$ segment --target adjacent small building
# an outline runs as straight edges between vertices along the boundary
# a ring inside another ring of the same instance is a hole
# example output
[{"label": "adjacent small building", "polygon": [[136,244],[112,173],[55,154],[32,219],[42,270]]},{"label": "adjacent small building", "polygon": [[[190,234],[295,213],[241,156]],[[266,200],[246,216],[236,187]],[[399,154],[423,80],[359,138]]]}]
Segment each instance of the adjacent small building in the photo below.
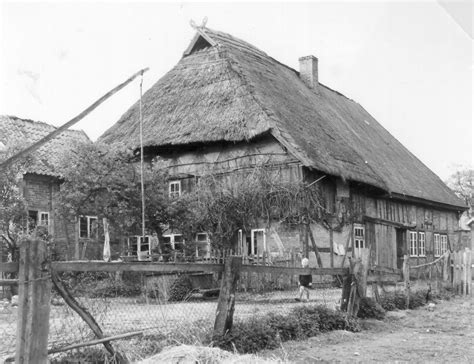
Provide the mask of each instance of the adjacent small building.
[{"label": "adjacent small building", "polygon": [[[103,247],[96,243],[98,238],[97,221],[97,216],[80,216],[72,220],[65,218],[58,213],[56,203],[56,196],[59,190],[61,182],[61,176],[58,171],[61,157],[67,151],[77,142],[91,142],[83,131],[73,130],[66,130],[34,152],[32,156],[32,161],[24,172],[21,187],[26,202],[25,221],[24,229],[29,230],[38,225],[44,226],[47,230],[52,239],[53,255],[58,259],[70,259],[88,257],[97,257]],[[16,147],[20,150],[38,141],[56,129],[55,127],[46,123],[24,119],[13,116],[0,116],[0,143],[4,152],[9,148]]]},{"label": "adjacent small building", "polygon": [[[449,249],[456,250],[459,244],[458,217],[467,207],[433,172],[395,138],[358,103],[319,82],[318,58],[311,56],[299,57],[299,70],[292,69],[248,43],[228,34],[200,26],[178,64],[152,86],[143,97],[143,143],[146,158],[161,157],[173,177],[169,185],[170,195],[178,195],[194,188],[196,178],[211,173],[232,178],[236,173],[254,168],[258,163],[278,171],[281,179],[312,182],[320,179],[329,209],[336,221],[342,212],[350,210],[354,220],[337,228],[317,223],[311,224],[311,229],[323,258],[323,265],[341,266],[345,252],[356,256],[361,249],[370,249],[371,264],[399,268],[404,255],[409,254],[417,264],[434,259]],[[256,226],[249,231],[241,232],[235,242],[235,249],[245,255],[254,255],[265,250],[270,256],[301,248],[303,239],[299,230],[291,230],[275,222],[270,226]],[[138,101],[99,139],[105,143],[119,143],[135,148],[139,148],[139,105]],[[179,234],[170,233],[165,237],[171,242],[181,241]]]}]

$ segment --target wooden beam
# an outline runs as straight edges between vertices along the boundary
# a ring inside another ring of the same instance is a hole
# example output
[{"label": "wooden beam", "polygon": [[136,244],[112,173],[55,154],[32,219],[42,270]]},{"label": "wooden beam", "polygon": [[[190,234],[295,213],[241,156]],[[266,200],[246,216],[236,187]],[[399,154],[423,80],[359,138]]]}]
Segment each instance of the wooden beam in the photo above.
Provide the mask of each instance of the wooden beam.
[{"label": "wooden beam", "polygon": [[323,268],[322,260],[321,258],[319,249],[316,244],[311,228],[309,224],[307,224],[307,228],[312,245],[313,249],[315,253],[318,265],[321,268]]},{"label": "wooden beam", "polygon": [[4,272],[9,273],[18,272],[19,268],[19,266],[18,262],[8,262],[6,263],[0,263],[0,272]]},{"label": "wooden beam", "polygon": [[380,273],[398,274],[400,275],[402,274],[402,270],[400,269],[388,267],[379,266],[375,266],[370,268],[369,267],[369,272]]},{"label": "wooden beam", "polygon": [[211,264],[189,263],[166,263],[144,262],[115,262],[93,261],[80,261],[58,262],[51,262],[52,269],[59,272],[63,271],[80,272],[84,271],[109,272],[127,271],[138,272],[164,272],[168,273],[173,272],[223,272],[223,264]]},{"label": "wooden beam", "polygon": [[277,274],[294,275],[306,274],[317,275],[345,275],[349,273],[349,268],[307,268],[289,267],[267,266],[263,266],[243,265],[241,269],[242,272],[267,273]]},{"label": "wooden beam", "polygon": [[334,266],[334,246],[333,229],[331,225],[329,228],[329,235],[330,253],[330,267],[333,268]]},{"label": "wooden beam", "polygon": [[[77,261],[61,262],[52,262],[51,266],[54,271],[79,272],[83,271],[110,272],[124,271],[143,272],[168,273],[179,272],[224,272],[224,264],[178,263],[133,262],[115,262],[93,261]],[[287,267],[274,266],[252,265],[242,265],[242,272],[267,273],[297,275],[301,274],[324,275],[344,275],[349,273],[348,268],[309,268]]]},{"label": "wooden beam", "polygon": [[52,354],[71,350],[78,348],[90,346],[100,344],[114,340],[116,340],[128,338],[136,336],[143,335],[144,331],[137,331],[139,332],[134,332],[107,337],[90,341],[83,343],[81,343],[70,345],[56,349],[52,349],[48,350],[48,354]]},{"label": "wooden beam", "polygon": [[383,225],[391,226],[406,229],[412,229],[416,227],[416,224],[410,224],[395,222],[390,220],[379,218],[377,218],[365,215],[363,218],[364,221],[371,222]]},{"label": "wooden beam", "polygon": [[90,106],[75,117],[53,131],[38,141],[29,146],[20,152],[12,156],[6,160],[0,163],[0,170],[4,169],[19,159],[24,157],[38,149],[43,145],[49,141],[53,139],[65,130],[72,126],[89,114],[91,112],[106,100],[131,82],[137,77],[144,74],[144,72],[148,71],[148,67],[137,72],[125,81],[114,88],[108,92],[100,98]]},{"label": "wooden beam", "polygon": [[18,279],[0,279],[0,286],[14,286],[18,285]]},{"label": "wooden beam", "polygon": [[242,265],[242,261],[241,257],[233,256],[229,256],[226,260],[224,273],[222,278],[219,298],[217,307],[216,316],[214,327],[213,336],[217,338],[227,333],[232,328],[235,303],[235,292],[240,274],[240,269]]},{"label": "wooden beam", "polygon": [[404,255],[403,268],[403,276],[405,285],[406,303],[406,307],[407,311],[409,309],[410,297],[410,270],[409,257],[408,255]]},{"label": "wooden beam", "polygon": [[15,362],[27,364],[30,363],[48,363],[47,353],[49,326],[50,298],[51,292],[51,281],[47,267],[47,247],[44,241],[38,239],[36,240],[23,240],[20,247],[19,293]]}]

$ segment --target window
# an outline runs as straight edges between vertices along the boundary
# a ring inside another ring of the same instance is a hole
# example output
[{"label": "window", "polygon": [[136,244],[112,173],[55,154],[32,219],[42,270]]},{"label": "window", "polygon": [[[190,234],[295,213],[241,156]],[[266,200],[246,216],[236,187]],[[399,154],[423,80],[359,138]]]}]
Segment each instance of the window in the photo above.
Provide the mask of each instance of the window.
[{"label": "window", "polygon": [[353,250],[354,248],[354,253],[353,253],[355,257],[361,257],[361,251],[366,248],[365,235],[365,226],[361,224],[354,224],[354,229],[353,233],[354,239]]},{"label": "window", "polygon": [[416,231],[410,231],[409,234],[409,239],[410,247],[409,252],[410,250],[410,256],[418,256],[418,244],[417,237],[418,235]]},{"label": "window", "polygon": [[207,233],[200,233],[196,234],[196,257],[210,258],[210,241]]},{"label": "window", "polygon": [[173,250],[182,250],[184,247],[184,240],[181,234],[166,234],[168,235],[163,235],[164,241],[164,243],[169,245]]},{"label": "window", "polygon": [[50,222],[49,217],[49,212],[30,210],[28,212],[28,230],[30,231],[34,229],[38,226],[43,226],[49,229]]},{"label": "window", "polygon": [[359,250],[365,248],[365,229],[364,225],[358,224],[354,224],[354,248],[355,250]]},{"label": "window", "polygon": [[419,232],[418,235],[418,255],[423,257],[426,256],[426,252],[425,237],[425,232]]},{"label": "window", "polygon": [[441,242],[440,247],[441,248],[440,255],[442,255],[446,253],[448,249],[447,246],[447,235],[440,235]]},{"label": "window", "polygon": [[169,197],[172,198],[177,198],[181,196],[181,181],[170,181],[169,184]]},{"label": "window", "polygon": [[81,216],[79,219],[79,237],[88,239],[97,238],[97,233],[98,231],[97,226],[98,220],[96,216]]},{"label": "window", "polygon": [[266,252],[266,230],[264,229],[252,229],[251,232],[251,239],[249,248],[249,255],[260,255],[264,252]]},{"label": "window", "polygon": [[441,254],[440,237],[440,235],[438,234],[434,234],[434,255],[435,257],[439,257]]},{"label": "window", "polygon": [[141,236],[132,236],[128,237],[128,256],[137,256],[139,260],[146,260],[151,253],[151,241],[152,237],[147,235],[145,237]]}]

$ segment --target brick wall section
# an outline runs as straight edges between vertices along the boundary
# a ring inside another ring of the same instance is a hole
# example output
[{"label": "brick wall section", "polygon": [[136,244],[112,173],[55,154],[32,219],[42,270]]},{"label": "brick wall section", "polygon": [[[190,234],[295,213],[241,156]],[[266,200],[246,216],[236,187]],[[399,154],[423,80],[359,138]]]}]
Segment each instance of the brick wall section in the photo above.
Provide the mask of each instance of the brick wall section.
[{"label": "brick wall section", "polygon": [[[65,218],[59,213],[56,206],[58,193],[60,188],[60,180],[54,177],[32,174],[25,174],[23,182],[23,193],[27,203],[28,210],[49,212],[50,224],[49,232],[52,237],[52,242],[53,258],[57,260],[70,260],[74,259],[75,253],[75,249],[78,231],[77,225],[75,221]],[[85,244],[86,244],[85,259],[100,259],[102,255],[102,251],[103,247],[99,240],[90,239],[86,242],[83,238],[79,240],[79,248],[82,253]]]}]

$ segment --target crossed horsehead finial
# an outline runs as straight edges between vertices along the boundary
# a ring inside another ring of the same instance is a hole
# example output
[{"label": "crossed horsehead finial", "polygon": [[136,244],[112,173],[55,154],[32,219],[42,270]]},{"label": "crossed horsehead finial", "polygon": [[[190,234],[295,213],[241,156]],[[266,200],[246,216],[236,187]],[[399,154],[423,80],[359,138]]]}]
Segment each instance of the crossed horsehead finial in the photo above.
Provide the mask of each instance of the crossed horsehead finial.
[{"label": "crossed horsehead finial", "polygon": [[205,27],[207,23],[208,19],[207,16],[203,18],[201,25],[197,25],[194,20],[191,19],[190,22],[191,27],[195,29],[201,29]]}]

